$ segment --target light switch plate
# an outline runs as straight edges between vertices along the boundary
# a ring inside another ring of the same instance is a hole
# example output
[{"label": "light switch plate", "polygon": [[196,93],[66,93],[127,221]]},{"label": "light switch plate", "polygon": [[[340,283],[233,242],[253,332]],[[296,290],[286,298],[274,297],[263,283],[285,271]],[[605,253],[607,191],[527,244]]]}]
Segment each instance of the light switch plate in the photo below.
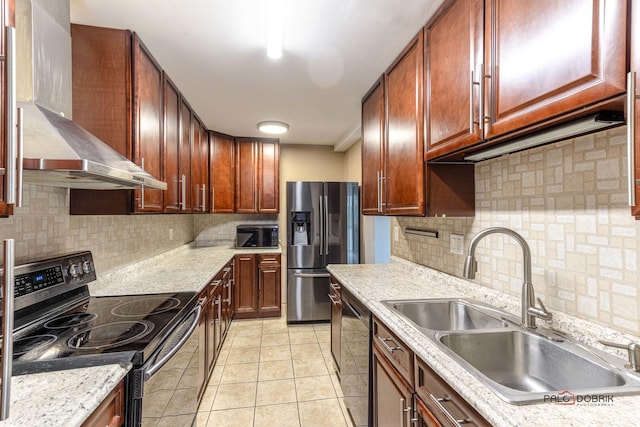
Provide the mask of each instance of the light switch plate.
[{"label": "light switch plate", "polygon": [[450,236],[450,252],[454,254],[463,255],[464,253],[464,235],[460,234],[451,233]]}]

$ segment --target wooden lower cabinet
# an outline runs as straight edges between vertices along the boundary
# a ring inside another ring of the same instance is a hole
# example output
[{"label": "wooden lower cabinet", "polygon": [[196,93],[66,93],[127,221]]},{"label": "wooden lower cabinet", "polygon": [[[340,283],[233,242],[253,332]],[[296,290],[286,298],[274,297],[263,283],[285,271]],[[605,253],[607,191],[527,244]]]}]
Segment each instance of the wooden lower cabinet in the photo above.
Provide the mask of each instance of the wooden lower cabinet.
[{"label": "wooden lower cabinet", "polygon": [[454,426],[457,422],[466,426],[491,426],[476,410],[422,360],[416,356],[409,348],[378,319],[374,317],[372,338],[373,394],[373,427],[399,426],[406,427],[414,425],[431,427]]},{"label": "wooden lower cabinet", "polygon": [[280,317],[281,313],[281,254],[244,254],[235,256],[234,273],[234,318]]},{"label": "wooden lower cabinet", "polygon": [[103,401],[87,420],[82,425],[82,427],[119,427],[123,425],[124,421],[124,383],[122,381]]}]

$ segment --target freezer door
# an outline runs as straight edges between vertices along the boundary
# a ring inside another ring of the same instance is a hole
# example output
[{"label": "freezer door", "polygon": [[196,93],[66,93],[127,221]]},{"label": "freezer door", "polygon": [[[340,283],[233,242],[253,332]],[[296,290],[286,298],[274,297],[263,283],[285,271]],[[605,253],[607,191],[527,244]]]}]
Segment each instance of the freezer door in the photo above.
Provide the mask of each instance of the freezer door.
[{"label": "freezer door", "polygon": [[329,297],[329,273],[323,269],[306,270],[300,269],[289,269],[287,281],[287,323],[314,321],[329,321],[331,316],[331,305]]},{"label": "freezer door", "polygon": [[324,241],[325,247],[324,251],[326,264],[359,264],[359,191],[358,184],[354,182],[325,182],[324,211],[323,216],[326,220],[326,231]]},{"label": "freezer door", "polygon": [[[323,183],[319,182],[287,182],[286,186],[287,208],[287,268],[322,268],[326,265],[324,261],[324,251],[323,238],[321,200],[323,200]],[[308,242],[295,238],[294,233],[296,225],[294,215],[297,211],[308,215]]]}]

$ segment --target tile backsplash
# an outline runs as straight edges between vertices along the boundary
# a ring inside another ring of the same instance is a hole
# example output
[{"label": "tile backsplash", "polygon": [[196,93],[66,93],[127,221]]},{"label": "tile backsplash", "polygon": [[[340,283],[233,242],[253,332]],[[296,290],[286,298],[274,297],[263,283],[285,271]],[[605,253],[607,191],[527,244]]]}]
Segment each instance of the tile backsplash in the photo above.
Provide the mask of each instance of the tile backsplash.
[{"label": "tile backsplash", "polygon": [[[464,234],[465,255],[471,238],[483,228],[499,226],[511,228],[523,236],[531,247],[533,282],[536,291],[549,309],[596,321],[635,335],[640,334],[640,279],[638,266],[640,223],[633,218],[627,205],[626,160],[626,136],[624,127],[610,130],[481,162],[475,167],[476,203],[476,218],[394,218],[392,222],[392,254],[461,277],[465,256],[449,253],[450,233]],[[522,254],[520,248],[512,238],[500,235],[491,235],[480,241],[477,248],[478,270],[475,281],[485,286],[519,296],[523,278]],[[439,239],[408,235],[398,230],[398,241],[394,239],[394,227],[403,229],[408,227],[438,230]]]}]

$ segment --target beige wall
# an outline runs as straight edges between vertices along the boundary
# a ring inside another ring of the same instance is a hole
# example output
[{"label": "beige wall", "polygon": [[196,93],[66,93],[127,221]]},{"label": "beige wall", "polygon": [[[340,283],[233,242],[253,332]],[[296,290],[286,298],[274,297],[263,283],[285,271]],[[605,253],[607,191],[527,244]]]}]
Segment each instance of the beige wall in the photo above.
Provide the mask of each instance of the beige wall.
[{"label": "beige wall", "polygon": [[[476,218],[394,218],[392,222],[392,254],[453,274],[461,276],[465,256],[449,253],[449,239],[451,232],[465,235],[465,251],[471,238],[479,231],[487,227],[500,226],[511,228],[524,236],[531,248],[534,287],[549,309],[596,321],[620,330],[638,335],[640,331],[640,275],[638,271],[640,223],[633,218],[627,205],[626,160],[626,129],[622,127],[478,163],[475,170],[476,196]],[[522,257],[520,249],[511,238],[493,235],[479,242],[477,252],[479,265],[475,282],[519,297],[522,281]],[[406,235],[399,231],[399,241],[394,241],[394,227],[409,227],[439,230],[439,239]]]}]

